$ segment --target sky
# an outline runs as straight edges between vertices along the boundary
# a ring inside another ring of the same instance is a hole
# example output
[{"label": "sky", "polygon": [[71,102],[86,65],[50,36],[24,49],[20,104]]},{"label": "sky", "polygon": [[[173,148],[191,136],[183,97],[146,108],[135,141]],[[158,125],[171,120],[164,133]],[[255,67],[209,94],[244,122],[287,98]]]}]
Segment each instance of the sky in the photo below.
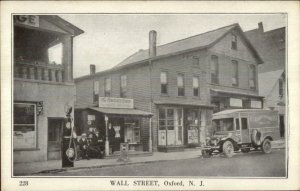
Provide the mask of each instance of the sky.
[{"label": "sky", "polygon": [[88,15],[58,15],[84,31],[84,33],[74,38],[74,51],[73,55],[74,73],[75,78],[89,74],[89,64],[96,64],[96,72],[102,71],[111,68],[141,49],[148,49],[149,44],[148,39],[149,30],[157,30],[157,46],[185,38],[236,23],[239,23],[243,31],[247,31],[257,28],[259,22],[263,22],[264,30],[267,31],[286,26],[286,16],[283,14],[240,14],[238,15],[230,14],[162,14],[158,15],[144,14],[93,14]]}]

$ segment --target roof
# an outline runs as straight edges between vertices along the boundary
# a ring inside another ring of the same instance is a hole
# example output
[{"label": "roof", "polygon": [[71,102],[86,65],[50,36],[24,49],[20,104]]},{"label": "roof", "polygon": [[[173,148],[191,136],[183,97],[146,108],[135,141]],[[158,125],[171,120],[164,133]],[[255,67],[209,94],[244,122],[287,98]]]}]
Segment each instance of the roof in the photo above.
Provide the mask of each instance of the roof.
[{"label": "roof", "polygon": [[107,108],[93,107],[89,107],[89,109],[93,109],[92,110],[100,112],[106,114],[123,115],[130,115],[143,116],[148,117],[152,116],[152,113],[147,112],[136,109],[132,109],[116,108]]},{"label": "roof", "polygon": [[239,112],[256,112],[265,111],[269,112],[273,110],[261,109],[229,109],[227,110],[226,110],[219,112],[213,114],[213,116],[225,115],[229,114],[233,114]]},{"label": "roof", "polygon": [[277,82],[283,73],[285,71],[283,69],[279,70],[273,71],[261,73],[258,74],[259,86],[259,94],[265,97],[269,95],[269,94],[272,90],[274,86]]},{"label": "roof", "polygon": [[[249,46],[252,51],[253,51],[254,55],[257,59],[259,64],[263,62],[261,58],[248,40],[243,33],[242,29],[240,27],[238,23],[231,25],[197,35],[180,40],[156,47],[156,57],[168,56],[171,55],[184,52],[188,50],[201,49],[207,48],[212,46],[234,29],[238,29],[241,35]],[[149,58],[149,49],[145,50],[140,50],[127,58],[113,68],[118,68],[133,64],[134,63],[146,62]]]},{"label": "roof", "polygon": [[218,89],[209,89],[212,91],[218,93],[225,94],[236,95],[240,95],[250,97],[256,97],[261,98],[264,96],[258,95],[245,93],[230,91],[226,91]]}]

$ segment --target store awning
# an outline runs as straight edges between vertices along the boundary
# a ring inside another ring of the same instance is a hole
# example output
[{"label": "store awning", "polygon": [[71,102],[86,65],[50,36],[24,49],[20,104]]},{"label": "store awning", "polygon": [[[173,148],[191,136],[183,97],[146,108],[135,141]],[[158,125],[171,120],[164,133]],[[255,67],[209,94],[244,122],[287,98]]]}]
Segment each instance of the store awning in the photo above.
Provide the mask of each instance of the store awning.
[{"label": "store awning", "polygon": [[112,115],[129,115],[134,116],[151,117],[152,115],[152,113],[143,111],[142,110],[134,109],[118,108],[106,108],[94,107],[90,107],[88,108],[105,114]]}]

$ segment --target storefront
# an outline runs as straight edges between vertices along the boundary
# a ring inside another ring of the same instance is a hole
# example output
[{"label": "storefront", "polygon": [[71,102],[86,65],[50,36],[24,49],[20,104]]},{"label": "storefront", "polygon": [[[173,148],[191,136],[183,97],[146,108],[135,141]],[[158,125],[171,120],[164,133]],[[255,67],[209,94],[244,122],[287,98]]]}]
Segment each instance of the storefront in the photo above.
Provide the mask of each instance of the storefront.
[{"label": "storefront", "polygon": [[[75,123],[76,131],[79,136],[83,133],[87,134],[91,132],[95,133],[102,141],[105,148],[105,152],[106,156],[113,154],[118,155],[120,150],[120,143],[129,143],[129,151],[133,151],[140,152],[147,151],[148,146],[145,140],[149,140],[149,135],[144,132],[148,132],[148,127],[143,126],[143,121],[149,121],[152,115],[151,113],[135,109],[133,108],[133,99],[113,98],[99,98],[99,106],[103,107],[97,107],[77,108],[75,111]],[[125,104],[122,104],[123,101],[129,103]]]}]

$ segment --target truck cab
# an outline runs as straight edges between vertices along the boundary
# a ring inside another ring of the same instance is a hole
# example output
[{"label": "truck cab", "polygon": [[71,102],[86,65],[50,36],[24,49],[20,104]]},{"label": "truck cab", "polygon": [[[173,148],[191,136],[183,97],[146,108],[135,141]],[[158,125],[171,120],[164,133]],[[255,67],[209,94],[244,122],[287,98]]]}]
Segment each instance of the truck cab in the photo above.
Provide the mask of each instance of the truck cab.
[{"label": "truck cab", "polygon": [[279,116],[277,111],[266,110],[260,109],[232,109],[223,111],[213,114],[212,123],[214,132],[212,136],[206,138],[206,145],[202,147],[202,152],[203,156],[211,156],[214,152],[223,153],[227,157],[231,157],[233,153],[240,150],[245,153],[250,151],[252,149],[256,150],[261,149],[265,153],[270,153],[272,148],[271,141],[278,140],[280,136],[279,125]]}]

